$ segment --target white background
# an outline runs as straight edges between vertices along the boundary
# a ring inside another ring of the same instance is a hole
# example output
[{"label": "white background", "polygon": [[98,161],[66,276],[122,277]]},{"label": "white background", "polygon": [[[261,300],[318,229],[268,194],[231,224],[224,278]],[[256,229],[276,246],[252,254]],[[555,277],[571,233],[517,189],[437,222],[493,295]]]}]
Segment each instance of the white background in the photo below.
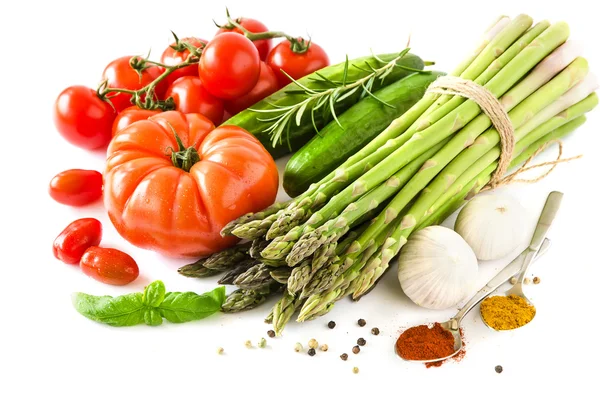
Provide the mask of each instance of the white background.
[{"label": "white background", "polygon": [[[430,369],[398,359],[392,347],[401,327],[448,319],[455,309],[437,312],[418,308],[403,295],[392,270],[375,291],[356,304],[343,300],[329,315],[308,324],[289,323],[282,338],[268,340],[268,349],[245,349],[244,340],[265,337],[269,326],[261,322],[274,300],[252,312],[229,315],[218,314],[202,321],[179,325],[165,324],[157,328],[143,326],[117,329],[99,325],[79,315],[71,306],[70,296],[73,291],[115,295],[136,291],[152,280],[162,279],[171,291],[205,291],[216,286],[216,278],[201,281],[180,277],[175,270],[186,262],[171,260],[134,248],[117,235],[100,204],[76,210],[54,203],[47,194],[48,181],[58,172],[71,168],[103,169],[103,154],[83,151],[63,141],[53,126],[51,114],[54,98],[64,87],[75,84],[96,85],[106,63],[122,55],[145,54],[151,47],[156,58],[169,43],[171,29],[181,37],[192,35],[209,39],[214,33],[213,18],[223,21],[225,1],[52,1],[2,3],[0,10],[2,90],[0,97],[2,146],[0,187],[1,235],[0,396],[85,396],[232,395],[238,393],[273,395],[366,395],[432,395],[440,392],[485,395],[534,393],[597,390],[597,357],[600,353],[597,333],[591,322],[598,312],[597,200],[599,110],[566,143],[566,155],[585,153],[583,160],[560,166],[550,177],[534,186],[512,186],[502,190],[518,197],[532,214],[522,225],[531,229],[548,192],[559,189],[567,195],[550,236],[554,246],[532,270],[543,282],[526,290],[537,304],[538,313],[531,325],[510,333],[495,333],[483,326],[475,309],[464,322],[468,348],[464,361]],[[369,47],[380,53],[402,50],[411,32],[413,51],[425,59],[437,61],[436,69],[449,71],[469,52],[483,31],[500,14],[528,13],[536,19],[565,20],[571,24],[573,38],[583,42],[593,70],[599,65],[600,27],[591,2],[575,1],[397,1],[339,2],[335,1],[269,2],[228,0],[227,5],[235,16],[256,17],[272,28],[300,35],[308,33],[329,52],[332,62],[369,53]],[[138,281],[124,287],[110,287],[85,277],[78,268],[56,261],[51,254],[52,239],[73,219],[95,215],[105,226],[103,245],[121,248],[135,257],[142,271]],[[311,337],[328,344],[331,350],[313,357],[292,352],[295,342],[306,344]],[[500,262],[480,265],[481,284],[510,258]],[[358,337],[365,337],[368,343],[357,357],[349,352]],[[368,331],[377,325],[382,333],[375,338]],[[355,325],[360,317],[368,320],[365,329]],[[338,322],[334,331],[325,327],[329,319]],[[346,363],[337,357],[345,351],[351,355]],[[214,353],[218,345],[226,349],[223,357]],[[496,364],[505,367],[501,375],[493,371]],[[361,368],[358,375],[351,374],[353,365]]]}]

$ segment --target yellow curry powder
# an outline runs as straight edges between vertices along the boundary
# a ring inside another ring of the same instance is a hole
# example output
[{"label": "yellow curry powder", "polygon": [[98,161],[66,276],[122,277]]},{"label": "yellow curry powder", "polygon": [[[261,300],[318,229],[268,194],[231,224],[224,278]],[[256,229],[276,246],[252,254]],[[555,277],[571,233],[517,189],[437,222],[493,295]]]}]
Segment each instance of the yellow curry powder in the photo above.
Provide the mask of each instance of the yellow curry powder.
[{"label": "yellow curry powder", "polygon": [[536,311],[535,307],[529,304],[524,298],[514,295],[507,296],[495,296],[489,297],[482,301],[480,308],[482,317],[486,324],[497,330],[509,330],[518,328],[525,325],[532,320],[535,315]]}]

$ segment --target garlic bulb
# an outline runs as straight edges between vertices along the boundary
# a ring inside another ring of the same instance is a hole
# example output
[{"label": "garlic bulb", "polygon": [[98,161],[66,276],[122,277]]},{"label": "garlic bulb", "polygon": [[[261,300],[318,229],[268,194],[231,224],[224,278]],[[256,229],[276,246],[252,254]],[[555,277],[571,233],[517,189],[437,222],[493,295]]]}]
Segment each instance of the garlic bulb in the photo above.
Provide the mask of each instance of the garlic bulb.
[{"label": "garlic bulb", "polygon": [[398,276],[402,289],[409,298],[419,306],[432,309],[444,309],[454,306],[472,293],[476,282],[478,270],[478,263],[475,255],[467,243],[453,230],[440,226],[431,226],[414,233],[402,249],[399,258]]},{"label": "garlic bulb", "polygon": [[474,197],[461,211],[457,218],[454,229],[471,247],[479,260],[495,260],[506,256],[522,243],[526,236],[527,228],[523,227],[523,221],[529,219],[526,210],[518,201],[510,196],[493,194]]}]

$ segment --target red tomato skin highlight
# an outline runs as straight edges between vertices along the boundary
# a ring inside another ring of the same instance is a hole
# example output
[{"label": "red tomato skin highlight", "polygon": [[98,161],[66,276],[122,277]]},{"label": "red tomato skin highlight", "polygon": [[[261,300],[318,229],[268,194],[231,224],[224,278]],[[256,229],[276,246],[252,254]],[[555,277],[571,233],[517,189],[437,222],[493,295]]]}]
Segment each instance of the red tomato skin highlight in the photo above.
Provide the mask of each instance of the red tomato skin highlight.
[{"label": "red tomato skin highlight", "polygon": [[112,248],[105,248],[95,246],[87,249],[81,258],[80,263],[80,267],[83,273],[92,278],[103,283],[111,285],[122,286],[130,283],[139,277],[139,267],[133,258],[127,254],[119,250]]},{"label": "red tomato skin highlight", "polygon": [[306,52],[302,53],[294,53],[291,48],[291,43],[287,40],[280,43],[273,48],[269,54],[266,61],[276,74],[281,88],[293,82],[280,70],[284,70],[293,79],[297,80],[313,72],[321,69],[329,65],[329,57],[321,47],[312,41],[310,46]]},{"label": "red tomato skin highlight", "polygon": [[100,244],[102,237],[102,224],[96,218],[83,218],[74,221],[67,226],[56,238],[53,243],[53,253],[56,258],[67,264],[78,264],[85,251],[89,248]]},{"label": "red tomato skin highlight", "polygon": [[172,97],[175,103],[176,109],[183,113],[199,113],[210,119],[216,126],[220,123],[223,117],[224,105],[222,100],[214,96],[204,88],[199,77],[191,76],[184,76],[175,81],[169,88],[166,93],[166,97]]},{"label": "red tomato skin highlight", "polygon": [[83,206],[94,202],[101,198],[102,194],[103,178],[101,173],[95,170],[71,169],[62,172],[53,177],[49,185],[49,193],[52,198],[59,203],[71,206]]},{"label": "red tomato skin highlight", "polygon": [[261,66],[259,78],[256,84],[251,91],[244,95],[235,99],[225,102],[225,108],[229,114],[234,115],[250,107],[256,103],[277,91],[279,88],[279,84],[276,76],[272,69],[264,62],[261,61]]},{"label": "red tomato skin highlight", "polygon": [[71,86],[62,91],[57,98],[54,105],[53,119],[56,128],[63,138],[73,145],[83,149],[91,150],[103,148],[110,142],[112,123],[116,116],[116,112],[109,104],[98,97],[95,90],[82,86]]}]

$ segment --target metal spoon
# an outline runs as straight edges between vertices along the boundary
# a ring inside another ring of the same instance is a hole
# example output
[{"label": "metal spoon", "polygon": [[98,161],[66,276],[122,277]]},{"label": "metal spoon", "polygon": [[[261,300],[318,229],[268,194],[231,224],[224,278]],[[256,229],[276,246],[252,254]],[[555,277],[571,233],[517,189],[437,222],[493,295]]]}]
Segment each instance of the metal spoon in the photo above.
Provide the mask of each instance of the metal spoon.
[{"label": "metal spoon", "polygon": [[[446,322],[440,323],[441,327],[452,333],[454,340],[454,352],[450,355],[445,357],[428,360],[406,360],[413,361],[424,363],[442,361],[456,355],[462,348],[462,338],[460,332],[460,324],[462,320],[470,310],[478,304],[501,285],[506,282],[518,272],[522,266],[522,261],[526,252],[523,252],[496,275],[481,289],[460,309],[456,315]],[[533,260],[535,261],[544,255],[550,246],[550,240],[546,238]]]},{"label": "metal spoon", "polygon": [[[543,245],[542,240],[550,228],[553,221],[562,201],[563,193],[557,192],[551,192],[548,197],[539,219],[538,224],[535,231],[529,246],[522,254],[524,254],[521,271],[517,276],[517,281],[513,287],[506,291],[503,295],[507,296],[511,295],[515,295],[524,299],[529,305],[534,306],[532,302],[526,297],[523,291],[523,286],[525,277],[530,266],[541,244]],[[489,326],[482,317],[484,324],[494,331],[502,331]],[[529,322],[523,325],[528,325]]]}]

